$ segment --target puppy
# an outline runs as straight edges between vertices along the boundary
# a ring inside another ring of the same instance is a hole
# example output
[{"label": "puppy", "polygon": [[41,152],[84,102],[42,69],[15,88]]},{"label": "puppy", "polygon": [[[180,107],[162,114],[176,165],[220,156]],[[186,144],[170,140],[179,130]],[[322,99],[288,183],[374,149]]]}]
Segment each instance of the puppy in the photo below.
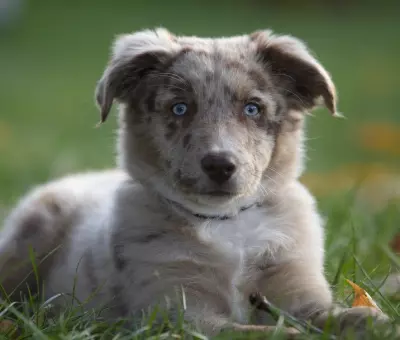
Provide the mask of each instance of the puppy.
[{"label": "puppy", "polygon": [[[161,28],[119,36],[114,44],[110,61],[97,85],[96,100],[101,112],[101,123],[107,119],[114,101],[119,104],[118,169],[103,172],[74,175],[40,186],[23,198],[7,219],[0,238],[0,278],[7,293],[22,293],[29,284],[31,293],[38,285],[31,273],[33,258],[38,266],[40,291],[47,298],[59,293],[74,294],[73,303],[82,303],[87,308],[106,307],[107,318],[139,318],[143,310],[155,306],[166,309],[171,320],[175,319],[184,306],[184,318],[209,336],[230,328],[246,329],[250,324],[264,324],[263,317],[249,305],[249,296],[257,291],[285,311],[323,327],[331,314],[339,332],[358,325],[361,330],[370,316],[378,323],[387,318],[369,308],[344,309],[333,305],[331,290],[324,275],[324,240],[322,222],[311,194],[297,181],[304,168],[304,120],[306,113],[322,103],[333,115],[337,114],[335,87],[329,75],[302,42],[290,36],[278,36],[266,31],[226,38],[179,37]],[[58,299],[61,305],[72,299]]]}]

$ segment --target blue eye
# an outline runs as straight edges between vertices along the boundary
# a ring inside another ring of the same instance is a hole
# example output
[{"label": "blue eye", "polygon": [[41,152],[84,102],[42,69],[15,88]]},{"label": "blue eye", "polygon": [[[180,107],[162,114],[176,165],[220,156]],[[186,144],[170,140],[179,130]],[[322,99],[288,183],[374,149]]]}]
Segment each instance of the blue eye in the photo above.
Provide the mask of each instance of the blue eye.
[{"label": "blue eye", "polygon": [[183,115],[187,112],[188,108],[188,106],[184,103],[178,103],[172,106],[172,111],[175,115],[179,116]]},{"label": "blue eye", "polygon": [[244,110],[244,114],[248,116],[252,116],[252,117],[256,116],[260,113],[260,109],[259,105],[258,105],[254,103],[249,103],[245,105]]}]

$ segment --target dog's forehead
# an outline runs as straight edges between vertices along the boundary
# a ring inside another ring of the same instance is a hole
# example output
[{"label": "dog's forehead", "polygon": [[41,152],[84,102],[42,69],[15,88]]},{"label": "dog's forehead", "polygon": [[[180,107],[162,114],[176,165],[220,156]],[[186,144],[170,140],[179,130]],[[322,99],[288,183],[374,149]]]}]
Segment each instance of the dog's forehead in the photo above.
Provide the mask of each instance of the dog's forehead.
[{"label": "dog's forehead", "polygon": [[239,37],[233,38],[224,38],[218,39],[208,38],[184,38],[181,43],[182,49],[179,55],[170,66],[169,71],[178,74],[196,87],[196,83],[201,86],[229,84],[232,90],[243,90],[247,87],[252,88],[264,88],[269,79],[266,71],[262,64],[258,62],[256,54],[250,45],[247,39]]},{"label": "dog's forehead", "polygon": [[[243,68],[250,59],[254,58],[254,50],[248,36],[234,36],[236,37],[220,38],[185,37],[176,38],[182,49],[180,54],[184,58],[179,58],[179,62],[185,61],[187,63],[197,64],[205,69],[213,69],[220,66],[223,62],[227,62],[229,61],[238,63],[241,62]],[[228,67],[233,65],[224,65]]]}]

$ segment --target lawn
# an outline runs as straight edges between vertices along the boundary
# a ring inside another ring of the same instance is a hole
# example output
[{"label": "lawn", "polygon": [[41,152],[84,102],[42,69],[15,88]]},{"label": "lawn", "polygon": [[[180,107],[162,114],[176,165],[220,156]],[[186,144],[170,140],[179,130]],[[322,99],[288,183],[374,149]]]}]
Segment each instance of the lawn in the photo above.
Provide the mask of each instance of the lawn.
[{"label": "lawn", "polygon": [[[271,28],[278,33],[289,33],[305,40],[332,75],[339,91],[339,109],[347,119],[334,119],[324,110],[315,111],[308,121],[308,168],[303,180],[318,197],[320,208],[327,220],[327,273],[338,299],[345,304],[351,303],[352,294],[344,279],[348,278],[367,289],[382,309],[395,319],[399,320],[399,300],[379,294],[379,287],[388,273],[400,270],[400,260],[388,247],[389,242],[400,229],[400,115],[398,109],[400,63],[399,20],[400,7],[393,2],[366,2],[361,6],[271,6],[268,1],[185,1],[181,0],[167,1],[39,0],[29,1],[19,21],[12,26],[0,30],[0,217],[4,216],[20,195],[39,183],[74,171],[108,168],[114,165],[114,144],[115,118],[98,129],[93,128],[99,119],[93,98],[94,87],[107,60],[111,41],[115,35],[147,27],[164,26],[176,33],[204,35],[226,35],[248,32],[261,28]],[[52,322],[45,318],[43,308],[32,318],[28,312],[16,316],[12,309],[0,315],[18,319],[28,338],[30,333],[39,339],[112,339],[116,329],[92,322],[92,314],[78,319],[71,312]],[[134,334],[125,333],[119,338],[134,338]]]}]

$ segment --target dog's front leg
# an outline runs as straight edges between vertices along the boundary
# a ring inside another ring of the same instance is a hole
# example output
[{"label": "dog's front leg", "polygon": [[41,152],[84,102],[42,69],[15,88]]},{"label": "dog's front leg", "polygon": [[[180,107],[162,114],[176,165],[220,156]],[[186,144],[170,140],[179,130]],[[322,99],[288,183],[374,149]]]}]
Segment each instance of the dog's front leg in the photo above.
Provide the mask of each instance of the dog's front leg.
[{"label": "dog's front leg", "polygon": [[375,309],[367,307],[345,308],[333,303],[331,291],[322,271],[312,266],[312,261],[302,260],[292,260],[286,263],[265,269],[262,277],[259,282],[258,289],[266,298],[278,307],[297,318],[309,321],[315,326],[323,330],[328,328],[332,332],[338,334],[343,334],[349,332],[353,332],[363,338],[369,329],[368,325],[375,325],[386,324],[389,320],[385,314]]}]

